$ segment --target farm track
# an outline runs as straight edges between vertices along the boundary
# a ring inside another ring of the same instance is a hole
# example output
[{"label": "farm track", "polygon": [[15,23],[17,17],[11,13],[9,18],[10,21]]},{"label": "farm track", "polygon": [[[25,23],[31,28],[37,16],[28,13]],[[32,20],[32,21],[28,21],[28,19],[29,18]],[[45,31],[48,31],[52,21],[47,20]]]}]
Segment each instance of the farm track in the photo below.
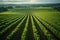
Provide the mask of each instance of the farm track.
[{"label": "farm track", "polygon": [[[23,31],[24,30],[27,18],[27,16],[21,25],[16,33],[12,36],[11,40],[21,40],[21,36]],[[23,19],[22,18],[22,20],[23,20]]]},{"label": "farm track", "polygon": [[39,35],[41,35],[40,38],[41,36],[41,40],[47,40],[47,39],[40,28],[33,16],[32,15],[34,23],[38,32]]},{"label": "farm track", "polygon": [[0,31],[7,27],[8,26],[13,23],[19,19],[21,18],[16,18],[18,19],[14,18],[16,19],[11,20],[13,21],[9,20],[6,24],[6,22],[2,24],[1,23]]},{"label": "farm track", "polygon": [[[15,22],[18,20],[19,20],[19,21],[13,25],[1,34],[0,40],[1,38],[1,40],[4,39],[3,40],[10,34],[8,33],[12,33],[11,32],[19,23],[20,21],[21,23],[21,20],[26,16],[22,17],[22,19],[17,19]],[[12,23],[14,23],[13,21]],[[10,23],[10,25],[11,25],[11,24]],[[1,31],[0,30],[0,32],[1,32]],[[3,37],[4,38],[2,38],[2,37]]]},{"label": "farm track", "polygon": [[32,27],[31,16],[29,14],[29,19],[27,31],[26,36],[26,40],[34,40],[34,36]]},{"label": "farm track", "polygon": [[[52,35],[51,38],[53,38],[53,40],[60,40],[60,37],[58,37],[55,35],[55,33],[53,33],[53,31],[52,31],[49,28],[47,28],[47,25],[44,24],[44,22],[42,22],[42,21],[45,21],[43,20],[41,21],[40,19],[38,19],[38,17],[31,15],[22,16],[21,18],[15,18],[15,17],[11,19],[12,20],[13,19],[13,21],[10,22],[10,21],[7,21],[5,23],[3,23],[0,26],[2,26],[2,27],[0,27],[0,40],[21,40],[21,38],[23,31],[25,31],[24,29],[26,24],[26,21],[27,21],[28,17],[29,16],[29,20],[28,21],[27,31],[26,30],[25,39],[24,40],[37,40],[35,39],[36,37],[34,36],[34,31],[32,26],[32,19],[33,19],[33,22],[34,22],[35,27],[38,33],[37,34],[38,34],[40,39],[39,40],[48,40],[47,35],[44,34],[45,32],[43,32],[41,26],[39,26],[41,24]],[[2,26],[3,25],[8,22],[8,24],[5,25],[5,26]],[[38,22],[40,23],[39,25]],[[47,23],[46,21],[45,23]],[[48,25],[51,26],[51,25]],[[33,18],[31,19],[31,18]],[[39,21],[37,22],[37,21]],[[44,30],[44,29],[43,29]],[[50,40],[51,40],[51,39]]]},{"label": "farm track", "polygon": [[[6,24],[12,20],[16,19],[14,18],[8,18],[4,20],[0,23],[0,26],[5,26],[4,24]],[[8,20],[9,19],[11,20]],[[0,28],[1,28],[2,27],[0,27]]]},{"label": "farm track", "polygon": [[60,38],[56,37],[58,36],[54,34],[56,33],[53,33],[53,29],[52,31],[48,28],[46,27],[49,27],[42,22],[43,21],[48,24],[49,24],[49,26],[53,27],[51,26],[52,25],[48,23],[48,22],[42,19],[42,21],[40,20],[35,16],[38,21],[49,31],[52,36],[53,34],[53,38],[56,40],[60,40]]}]

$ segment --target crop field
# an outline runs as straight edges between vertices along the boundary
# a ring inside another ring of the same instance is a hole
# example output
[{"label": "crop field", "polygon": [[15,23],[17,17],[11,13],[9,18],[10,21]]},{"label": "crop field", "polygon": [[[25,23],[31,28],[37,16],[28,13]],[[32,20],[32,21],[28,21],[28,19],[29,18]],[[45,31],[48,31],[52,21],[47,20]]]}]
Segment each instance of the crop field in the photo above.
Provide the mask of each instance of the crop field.
[{"label": "crop field", "polygon": [[50,7],[42,8],[44,7],[40,8],[25,8],[27,9],[23,8],[18,8],[12,9],[8,11],[4,12],[0,12],[0,40],[60,40],[60,12],[56,10],[51,7],[49,8]]}]

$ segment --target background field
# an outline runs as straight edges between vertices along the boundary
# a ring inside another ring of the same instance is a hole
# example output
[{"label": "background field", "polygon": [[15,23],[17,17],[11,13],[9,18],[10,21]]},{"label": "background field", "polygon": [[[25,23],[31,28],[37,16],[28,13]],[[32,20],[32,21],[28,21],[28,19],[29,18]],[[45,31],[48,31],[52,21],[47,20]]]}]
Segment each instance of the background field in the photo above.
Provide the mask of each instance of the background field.
[{"label": "background field", "polygon": [[5,12],[0,12],[0,40],[60,40],[60,12],[59,11],[54,9],[55,8],[49,7],[37,7],[33,8],[34,7],[30,8],[17,8],[11,9]]}]

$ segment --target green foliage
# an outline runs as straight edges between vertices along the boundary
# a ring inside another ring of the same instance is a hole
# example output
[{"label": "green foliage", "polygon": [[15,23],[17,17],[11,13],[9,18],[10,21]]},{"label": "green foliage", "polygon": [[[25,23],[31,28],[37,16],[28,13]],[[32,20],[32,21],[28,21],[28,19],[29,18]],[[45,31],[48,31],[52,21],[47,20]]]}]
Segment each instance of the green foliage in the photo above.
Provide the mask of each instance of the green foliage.
[{"label": "green foliage", "polygon": [[4,7],[0,7],[0,12],[4,12],[9,10],[8,9]]},{"label": "green foliage", "polygon": [[[13,39],[20,40],[27,40],[25,39],[34,40],[32,39],[37,40],[59,40],[60,38],[60,12],[56,10],[55,10],[51,7],[43,7],[45,8],[41,7],[43,8],[15,8],[5,12],[0,13],[0,40],[4,40],[2,39],[7,40],[15,40]],[[2,8],[3,8],[3,7],[2,6]],[[9,8],[10,8],[10,7],[9,6]]]}]

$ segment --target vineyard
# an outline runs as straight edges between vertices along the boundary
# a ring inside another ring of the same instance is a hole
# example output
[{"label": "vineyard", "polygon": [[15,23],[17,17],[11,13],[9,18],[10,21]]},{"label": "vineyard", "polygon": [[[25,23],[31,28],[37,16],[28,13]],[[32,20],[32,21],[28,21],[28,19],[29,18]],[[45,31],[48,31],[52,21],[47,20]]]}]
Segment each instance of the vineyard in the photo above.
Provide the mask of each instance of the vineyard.
[{"label": "vineyard", "polygon": [[41,9],[37,8],[39,9],[32,9],[28,8],[30,9],[13,9],[9,11],[3,12],[0,13],[0,40],[60,40],[60,12],[56,10],[52,9],[54,8],[49,8],[43,9],[45,8]]}]

